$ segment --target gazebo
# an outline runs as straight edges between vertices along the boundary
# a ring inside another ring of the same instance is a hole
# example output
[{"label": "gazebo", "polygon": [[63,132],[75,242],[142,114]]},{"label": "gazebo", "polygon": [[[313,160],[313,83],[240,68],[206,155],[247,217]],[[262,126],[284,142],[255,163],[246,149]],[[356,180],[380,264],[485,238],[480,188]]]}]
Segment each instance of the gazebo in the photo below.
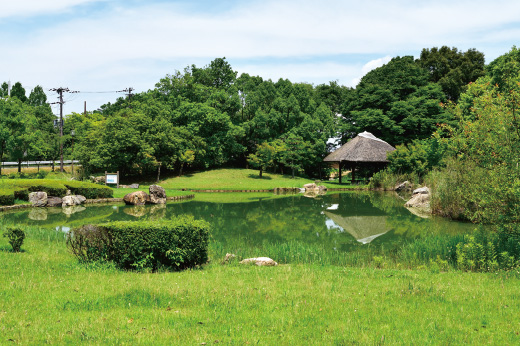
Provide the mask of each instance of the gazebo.
[{"label": "gazebo", "polygon": [[382,165],[387,163],[387,153],[396,149],[386,142],[365,131],[354,138],[324,158],[323,162],[337,162],[339,165],[339,183],[342,184],[342,164],[345,163],[352,169],[352,181],[355,181],[355,171],[356,167],[374,164],[380,164]]}]

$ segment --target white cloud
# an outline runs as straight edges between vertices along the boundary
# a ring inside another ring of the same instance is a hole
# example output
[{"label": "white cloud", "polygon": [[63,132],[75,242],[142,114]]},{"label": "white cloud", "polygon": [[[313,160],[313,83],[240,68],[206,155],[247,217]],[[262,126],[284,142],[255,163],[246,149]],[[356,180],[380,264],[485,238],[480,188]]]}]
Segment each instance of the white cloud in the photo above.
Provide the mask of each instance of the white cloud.
[{"label": "white cloud", "polygon": [[[334,0],[318,2],[308,0],[278,1],[271,0],[242,2],[229,9],[214,13],[192,11],[196,6],[184,7],[174,2],[86,0],[28,0],[3,2],[0,6],[0,19],[67,11],[66,20],[47,21],[46,27],[24,27],[24,40],[16,40],[9,30],[9,40],[0,38],[0,51],[4,52],[0,66],[0,78],[18,80],[29,85],[41,84],[48,87],[65,86],[76,89],[109,90],[133,86],[142,90],[150,88],[164,75],[193,63],[200,65],[206,64],[216,57],[227,57],[234,69],[274,80],[281,78],[318,84],[336,80],[345,85],[355,86],[360,77],[370,70],[387,62],[391,56],[418,55],[422,48],[446,45],[462,49],[475,48],[493,58],[508,51],[517,39],[520,2],[503,0],[447,1],[426,2],[394,1],[350,1]],[[85,17],[83,13],[75,15],[74,7],[97,2],[110,4],[103,13]],[[363,66],[358,55],[354,61],[349,59],[358,54],[366,55],[368,60],[378,56],[384,57],[370,61]]]},{"label": "white cloud", "polygon": [[386,56],[381,58],[372,60],[365,64],[361,69],[361,71],[362,75],[357,77],[352,80],[352,86],[356,86],[360,81],[362,77],[372,70],[382,66],[390,61],[393,58],[390,56]]},{"label": "white cloud", "polygon": [[75,7],[76,6],[95,2],[108,1],[106,0],[20,0],[16,1],[4,0],[0,5],[0,18],[17,17],[27,17],[41,14],[45,14],[58,12]]}]

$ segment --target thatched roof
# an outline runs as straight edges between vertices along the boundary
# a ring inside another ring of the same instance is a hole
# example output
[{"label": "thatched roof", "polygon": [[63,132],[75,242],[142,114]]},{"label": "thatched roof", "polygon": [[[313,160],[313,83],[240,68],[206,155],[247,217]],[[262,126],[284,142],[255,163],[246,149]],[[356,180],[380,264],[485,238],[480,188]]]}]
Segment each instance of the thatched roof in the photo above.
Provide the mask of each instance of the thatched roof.
[{"label": "thatched roof", "polygon": [[392,229],[387,223],[387,216],[343,216],[328,211],[324,211],[325,215],[345,231],[349,233],[359,242],[365,244],[369,243],[376,238],[386,233]]},{"label": "thatched roof", "polygon": [[387,162],[387,152],[395,150],[395,148],[386,142],[376,137],[368,132],[363,132],[327,156],[324,160],[326,162],[338,162],[342,161],[359,162]]}]

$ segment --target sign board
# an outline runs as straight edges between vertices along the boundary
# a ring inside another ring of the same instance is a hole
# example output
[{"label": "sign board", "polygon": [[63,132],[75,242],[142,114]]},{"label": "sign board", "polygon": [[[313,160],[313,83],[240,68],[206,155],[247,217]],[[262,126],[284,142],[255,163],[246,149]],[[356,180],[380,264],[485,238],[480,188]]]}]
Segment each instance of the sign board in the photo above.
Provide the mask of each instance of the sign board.
[{"label": "sign board", "polygon": [[116,173],[109,173],[105,172],[105,184],[116,184],[119,189],[119,171]]}]

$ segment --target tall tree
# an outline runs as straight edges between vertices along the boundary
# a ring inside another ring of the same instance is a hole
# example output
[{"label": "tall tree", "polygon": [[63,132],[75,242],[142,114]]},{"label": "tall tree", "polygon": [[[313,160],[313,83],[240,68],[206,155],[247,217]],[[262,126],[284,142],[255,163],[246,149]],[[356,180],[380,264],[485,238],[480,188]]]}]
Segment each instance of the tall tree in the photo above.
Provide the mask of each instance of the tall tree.
[{"label": "tall tree", "polygon": [[25,90],[20,82],[16,82],[13,86],[11,90],[11,97],[17,97],[20,101],[25,102],[27,101],[26,91]]},{"label": "tall tree", "polygon": [[484,74],[485,63],[484,54],[474,49],[463,52],[454,47],[450,48],[445,45],[440,48],[434,47],[430,49],[426,48],[422,50],[420,57],[417,61],[418,65],[428,70],[430,77],[430,81],[439,84],[445,94],[447,99],[456,102],[459,98],[460,94],[465,91],[468,84],[475,81]]}]

